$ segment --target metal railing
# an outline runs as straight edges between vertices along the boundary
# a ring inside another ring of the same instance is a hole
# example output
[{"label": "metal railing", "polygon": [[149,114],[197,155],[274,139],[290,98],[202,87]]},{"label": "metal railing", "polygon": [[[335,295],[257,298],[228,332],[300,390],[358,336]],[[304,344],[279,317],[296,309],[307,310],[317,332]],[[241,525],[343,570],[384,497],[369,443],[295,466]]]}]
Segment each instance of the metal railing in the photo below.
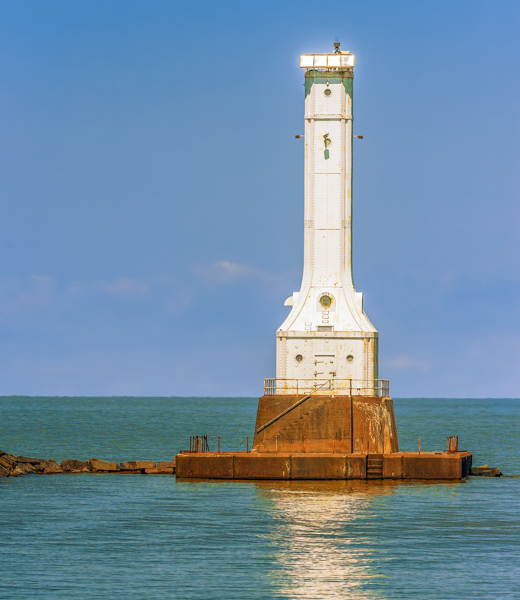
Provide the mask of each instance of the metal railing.
[{"label": "metal railing", "polygon": [[221,442],[229,449],[222,452],[236,452],[240,446],[245,445],[245,450],[248,454],[250,451],[250,436],[246,436],[240,443],[228,443],[219,435],[210,439],[207,434],[202,436],[190,436],[190,450],[180,450],[179,454],[181,454],[215,452],[210,449],[209,442],[216,442],[217,452],[221,454]]},{"label": "metal railing", "polygon": [[307,394],[330,395],[331,393],[339,395],[361,395],[370,396],[389,397],[389,380],[383,379],[370,379],[366,380],[358,379],[286,379],[266,378],[264,381],[264,395],[294,395]]}]

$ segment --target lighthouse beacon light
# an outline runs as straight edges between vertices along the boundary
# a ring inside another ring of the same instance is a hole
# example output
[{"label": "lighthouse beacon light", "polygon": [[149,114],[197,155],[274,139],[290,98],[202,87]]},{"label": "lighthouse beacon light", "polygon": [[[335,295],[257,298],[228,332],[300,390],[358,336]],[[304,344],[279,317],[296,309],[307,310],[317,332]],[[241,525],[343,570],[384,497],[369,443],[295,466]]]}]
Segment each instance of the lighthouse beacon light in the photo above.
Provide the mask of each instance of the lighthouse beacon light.
[{"label": "lighthouse beacon light", "polygon": [[293,308],[277,332],[276,379],[272,393],[287,394],[306,389],[329,394],[331,388],[338,389],[355,386],[357,394],[376,395],[384,390],[378,390],[378,333],[363,311],[363,295],[355,289],[352,271],[352,231],[353,97],[354,55],[340,50],[337,42],[331,54],[308,54],[300,56],[300,66],[305,69],[305,134],[304,204],[304,264],[301,288],[284,302]]}]

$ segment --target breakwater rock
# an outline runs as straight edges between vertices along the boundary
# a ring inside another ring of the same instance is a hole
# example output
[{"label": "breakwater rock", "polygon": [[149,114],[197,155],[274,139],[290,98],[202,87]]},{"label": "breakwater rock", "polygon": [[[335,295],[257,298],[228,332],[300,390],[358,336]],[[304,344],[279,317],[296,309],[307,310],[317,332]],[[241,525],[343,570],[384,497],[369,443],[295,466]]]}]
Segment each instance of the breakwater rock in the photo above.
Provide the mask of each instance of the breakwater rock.
[{"label": "breakwater rock", "polygon": [[96,458],[92,458],[87,461],[82,461],[75,459],[68,459],[59,464],[53,460],[11,455],[0,450],[0,477],[15,477],[28,474],[64,474],[87,473],[110,473],[133,474],[175,474],[175,458],[171,461],[134,461],[118,463],[106,461]]},{"label": "breakwater rock", "polygon": [[489,467],[486,465],[482,466],[472,467],[470,471],[470,475],[474,476],[493,477],[499,477],[503,476],[499,468],[493,467]]}]

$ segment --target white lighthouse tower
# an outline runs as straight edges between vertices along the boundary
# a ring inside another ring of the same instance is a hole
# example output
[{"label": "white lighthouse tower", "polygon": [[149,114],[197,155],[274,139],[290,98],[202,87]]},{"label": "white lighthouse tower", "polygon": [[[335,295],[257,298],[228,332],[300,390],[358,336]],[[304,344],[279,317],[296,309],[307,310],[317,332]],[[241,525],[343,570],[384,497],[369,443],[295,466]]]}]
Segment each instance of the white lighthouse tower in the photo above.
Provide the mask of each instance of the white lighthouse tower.
[{"label": "white lighthouse tower", "polygon": [[377,394],[378,362],[378,333],[364,313],[362,293],[355,290],[352,271],[353,72],[354,56],[348,52],[341,51],[337,42],[333,53],[301,55],[300,65],[305,71],[305,154],[304,267],[301,288],[284,302],[293,308],[277,332],[276,381],[274,393],[293,393],[296,386],[300,390],[322,388],[325,394],[332,388],[355,387],[358,394],[370,395]]}]

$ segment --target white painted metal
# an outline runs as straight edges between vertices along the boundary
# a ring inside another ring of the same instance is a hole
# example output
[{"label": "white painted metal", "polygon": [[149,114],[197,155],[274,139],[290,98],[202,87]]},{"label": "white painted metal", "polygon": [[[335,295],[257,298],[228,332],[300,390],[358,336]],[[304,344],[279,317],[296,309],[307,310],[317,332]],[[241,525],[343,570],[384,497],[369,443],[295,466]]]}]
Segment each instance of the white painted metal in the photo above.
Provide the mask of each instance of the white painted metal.
[{"label": "white painted metal", "polygon": [[[352,273],[352,173],[353,111],[352,84],[354,57],[348,53],[337,51],[329,55],[305,55],[301,57],[301,66],[306,69],[305,127],[305,194],[304,269],[301,289],[284,302],[293,309],[277,332],[277,356],[276,379],[281,380],[312,380],[337,379],[374,380],[378,378],[378,333],[364,313],[362,295],[355,290]],[[330,306],[323,306],[320,300],[324,296],[330,296]]]}]

